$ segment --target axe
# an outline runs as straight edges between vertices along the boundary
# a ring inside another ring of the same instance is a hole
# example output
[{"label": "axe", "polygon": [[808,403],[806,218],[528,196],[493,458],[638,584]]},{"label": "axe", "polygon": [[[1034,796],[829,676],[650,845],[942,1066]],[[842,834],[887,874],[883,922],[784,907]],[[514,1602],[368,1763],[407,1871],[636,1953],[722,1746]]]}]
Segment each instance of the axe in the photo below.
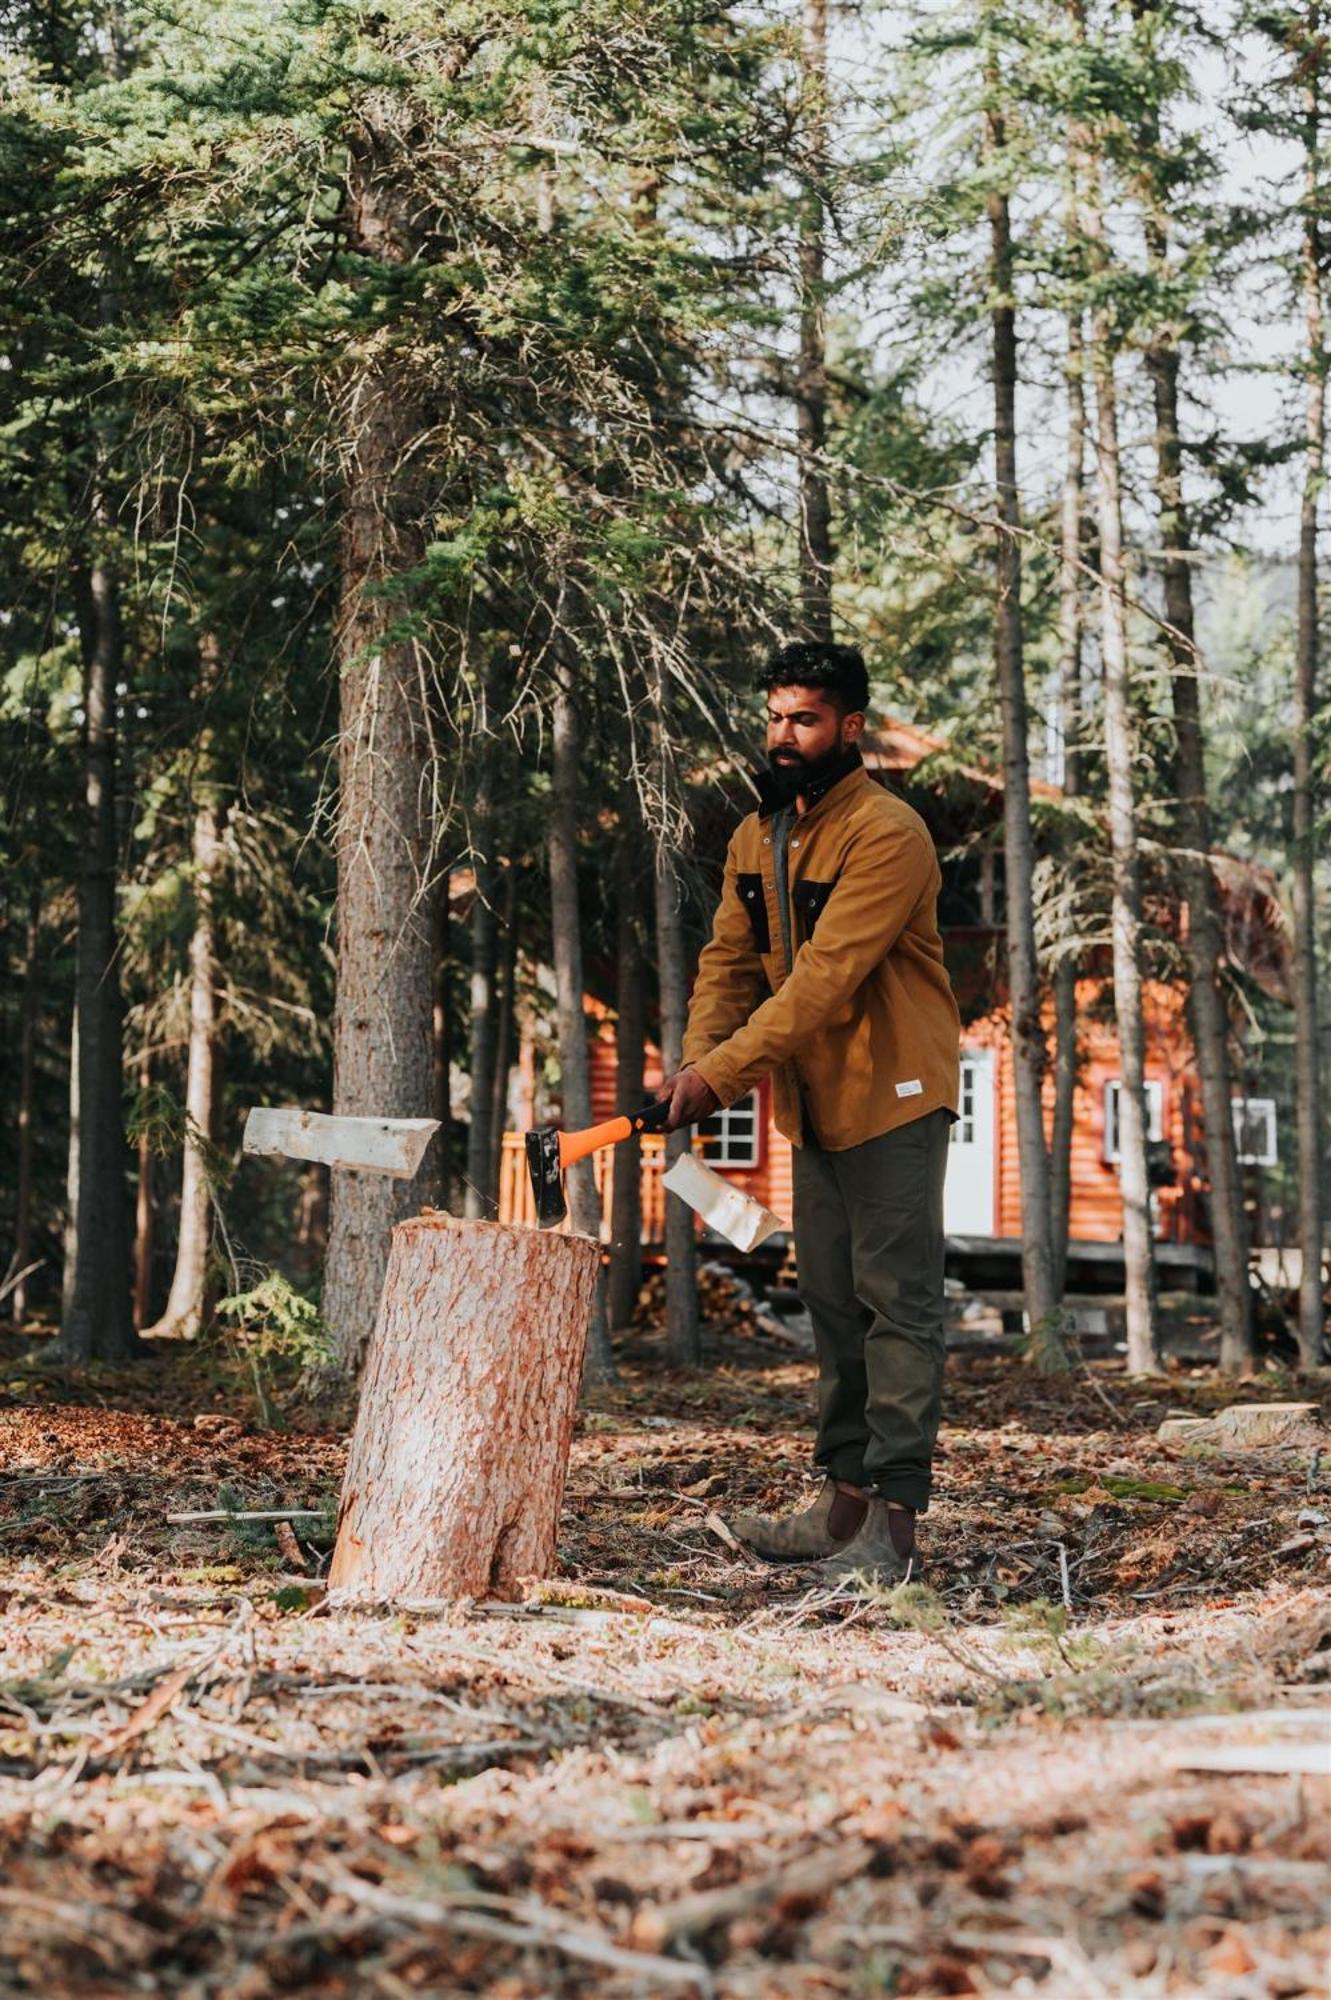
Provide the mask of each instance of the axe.
[{"label": "axe", "polygon": [[562,1179],[563,1171],[604,1146],[619,1143],[639,1132],[661,1130],[669,1117],[670,1099],[648,1104],[633,1114],[622,1115],[576,1133],[564,1133],[553,1127],[538,1128],[526,1133],[527,1162],[535,1203],[538,1226],[545,1230],[557,1226],[568,1214]]}]

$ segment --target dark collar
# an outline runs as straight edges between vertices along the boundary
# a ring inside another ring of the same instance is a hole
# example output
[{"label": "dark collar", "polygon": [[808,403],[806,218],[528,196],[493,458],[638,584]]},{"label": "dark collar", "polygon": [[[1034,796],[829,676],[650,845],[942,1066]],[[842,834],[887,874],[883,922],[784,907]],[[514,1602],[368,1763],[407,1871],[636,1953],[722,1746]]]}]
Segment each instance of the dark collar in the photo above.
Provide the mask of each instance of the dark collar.
[{"label": "dark collar", "polygon": [[[851,745],[827,774],[811,785],[803,795],[806,805],[806,811],[811,809],[845,778],[862,767],[863,761],[859,746]],[[762,768],[755,772],[755,781],[759,797],[759,813],[762,818],[768,817],[783,806],[794,802],[778,793],[774,777],[769,768]]]}]

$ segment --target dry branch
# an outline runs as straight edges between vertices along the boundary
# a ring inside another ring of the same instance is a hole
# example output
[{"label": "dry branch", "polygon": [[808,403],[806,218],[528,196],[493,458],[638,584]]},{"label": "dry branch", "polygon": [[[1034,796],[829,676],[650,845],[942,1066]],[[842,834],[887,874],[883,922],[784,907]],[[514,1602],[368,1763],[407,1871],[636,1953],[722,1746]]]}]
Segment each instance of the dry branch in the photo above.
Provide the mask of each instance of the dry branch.
[{"label": "dry branch", "polygon": [[771,1872],[728,1887],[702,1892],[636,1914],[631,1936],[646,1949],[660,1951],[678,1940],[700,1935],[717,1925],[768,1907],[785,1898],[820,1898],[833,1888],[864,1872],[876,1852],[868,1842],[856,1840],[832,1849],[816,1850]]},{"label": "dry branch", "polygon": [[264,1510],[240,1511],[225,1509],[170,1513],[165,1518],[168,1525],[179,1525],[216,1522],[288,1522],[295,1519],[323,1519],[328,1509],[294,1507]]},{"label": "dry branch", "polygon": [[88,1750],[90,1759],[99,1761],[117,1754],[137,1738],[147,1733],[172,1707],[196,1673],[199,1663],[188,1660],[159,1683],[126,1722],[114,1728],[98,1739]]},{"label": "dry branch", "polygon": [[714,1988],[705,1968],[617,1946],[600,1935],[561,1921],[542,1905],[531,1902],[517,1903],[494,1897],[470,1899],[431,1899],[394,1894],[349,1874],[339,1874],[329,1884],[339,1896],[381,1917],[417,1927],[445,1929],[526,1949],[543,1948],[573,1959],[629,1974],[639,1981],[677,1986],[690,1985],[709,1996]]}]

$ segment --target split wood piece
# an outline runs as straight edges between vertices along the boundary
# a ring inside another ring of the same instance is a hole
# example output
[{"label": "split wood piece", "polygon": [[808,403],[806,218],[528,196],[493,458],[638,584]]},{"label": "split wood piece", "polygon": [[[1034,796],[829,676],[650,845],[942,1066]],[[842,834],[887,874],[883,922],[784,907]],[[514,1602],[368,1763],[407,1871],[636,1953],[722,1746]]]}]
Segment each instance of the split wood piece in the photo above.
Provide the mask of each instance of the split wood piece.
[{"label": "split wood piece", "polygon": [[410,1218],[395,1226],[377,1322],[370,1340],[341,1502],[328,1586],[345,1597],[386,1599],[517,1596],[521,1579],[551,1574],[588,1326],[600,1263],[600,1244],[591,1237],[431,1215]]},{"label": "split wood piece", "polygon": [[783,1899],[819,1899],[838,1885],[863,1873],[876,1855],[872,1844],[857,1840],[809,1853],[774,1870],[727,1887],[695,1893],[668,1904],[640,1910],[631,1925],[631,1941],[645,1950],[662,1951],[676,1941],[703,1935],[717,1925],[759,1910],[768,1910]]},{"label": "split wood piece", "polygon": [[431,1119],[383,1119],[319,1114],[294,1107],[253,1107],[248,1116],[243,1139],[243,1151],[261,1156],[288,1157],[326,1164],[332,1167],[408,1179],[414,1178],[439,1121]]}]

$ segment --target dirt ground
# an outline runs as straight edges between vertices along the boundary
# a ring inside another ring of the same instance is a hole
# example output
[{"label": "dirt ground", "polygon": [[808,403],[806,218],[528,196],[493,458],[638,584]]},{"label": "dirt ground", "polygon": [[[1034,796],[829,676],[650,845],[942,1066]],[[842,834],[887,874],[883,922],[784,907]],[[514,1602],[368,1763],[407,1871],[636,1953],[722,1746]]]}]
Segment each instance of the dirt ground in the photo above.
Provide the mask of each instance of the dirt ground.
[{"label": "dirt ground", "polygon": [[[522,1604],[332,1610],[319,1591],[346,1438],[337,1428],[258,1429],[242,1381],[200,1350],[160,1350],[133,1375],[78,1382],[28,1367],[12,1342],[0,1362],[0,1994],[63,1996],[526,1996],[697,1994],[747,2000],[823,1995],[1189,1995],[1280,2000],[1328,1992],[1331,1711],[1331,1473],[1310,1449],[1191,1457],[1154,1439],[1165,1414],[1310,1394],[1308,1383],[1270,1375],[1242,1388],[1181,1370],[1148,1390],[1105,1363],[1042,1379],[1008,1356],[954,1362],[936,1502],[923,1524],[924,1579],[878,1601],[828,1601],[804,1575],[764,1570],[726,1543],[729,1505],[800,1500],[812,1431],[809,1366],[739,1325],[714,1329],[703,1373],[672,1375],[646,1334],[578,1422],[557,1579]],[[168,1524],[169,1512],[304,1506],[279,1543],[270,1524]]]}]

